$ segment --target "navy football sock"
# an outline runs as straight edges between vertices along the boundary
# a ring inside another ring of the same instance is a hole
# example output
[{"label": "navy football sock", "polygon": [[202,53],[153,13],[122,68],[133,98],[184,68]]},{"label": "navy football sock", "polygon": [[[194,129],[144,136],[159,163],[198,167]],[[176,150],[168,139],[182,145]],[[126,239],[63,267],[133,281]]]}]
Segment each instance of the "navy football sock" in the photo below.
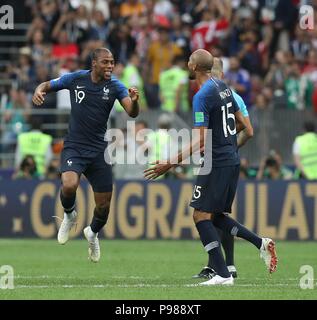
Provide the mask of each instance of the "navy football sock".
[{"label": "navy football sock", "polygon": [[[221,238],[221,242],[225,255],[226,266],[234,265],[234,236],[225,232],[218,228],[215,229],[217,230],[220,240]],[[212,260],[210,256],[209,254],[208,267],[214,269]]]},{"label": "navy football sock", "polygon": [[[209,255],[208,254],[209,259],[208,257],[208,267],[212,269],[214,269],[214,267],[211,256]],[[218,235],[219,239],[223,239],[222,238],[223,233],[221,229],[217,228],[216,228]]]},{"label": "navy football sock", "polygon": [[103,214],[97,212],[96,208],[94,211],[94,215],[92,219],[92,221],[90,225],[91,229],[94,233],[98,233],[104,226],[107,223],[109,211],[105,212],[107,211],[102,212]]},{"label": "navy football sock", "polygon": [[235,236],[242,238],[250,242],[255,245],[259,250],[260,248],[262,243],[262,239],[260,238],[254,233],[250,231],[242,225],[233,219],[225,215],[221,214],[218,214],[214,216],[213,222],[215,226],[223,231]]},{"label": "navy football sock", "polygon": [[221,243],[225,253],[225,257],[226,263],[227,266],[234,265],[234,236],[228,233],[224,232],[222,232],[222,234]]},{"label": "navy football sock", "polygon": [[76,193],[69,197],[65,197],[63,194],[62,190],[60,190],[60,199],[65,212],[65,213],[69,214],[70,213],[75,209],[75,205]]},{"label": "navy football sock", "polygon": [[219,238],[216,229],[210,220],[204,220],[197,223],[196,227],[199,233],[202,244],[212,260],[214,270],[216,271],[218,275],[225,278],[230,277],[230,273],[229,273],[224,260],[221,250]]}]

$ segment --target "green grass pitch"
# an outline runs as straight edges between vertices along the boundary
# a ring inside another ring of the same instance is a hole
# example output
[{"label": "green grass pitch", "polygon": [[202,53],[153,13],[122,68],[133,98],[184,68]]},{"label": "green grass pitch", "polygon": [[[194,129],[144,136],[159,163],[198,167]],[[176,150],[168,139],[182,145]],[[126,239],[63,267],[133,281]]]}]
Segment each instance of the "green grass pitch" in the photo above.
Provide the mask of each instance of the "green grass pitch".
[{"label": "green grass pitch", "polygon": [[243,241],[237,241],[235,245],[236,251],[236,264],[239,276],[233,287],[203,287],[195,286],[200,280],[190,278],[204,266],[207,257],[199,241],[155,241],[101,240],[101,250],[102,256],[100,262],[96,264],[87,260],[87,242],[83,240],[71,240],[64,246],[59,245],[53,240],[23,240],[0,239],[0,265],[11,265],[14,269],[14,289],[0,289],[0,300],[5,299],[138,299],[165,299],[185,300],[218,299],[317,299],[317,285],[314,279],[314,289],[300,289],[299,280],[303,275],[299,272],[301,265],[311,265],[315,270],[315,279],[317,272],[317,263],[316,244],[312,242],[277,242],[277,251],[279,260],[278,271],[272,275],[268,274],[257,250],[250,244]]}]

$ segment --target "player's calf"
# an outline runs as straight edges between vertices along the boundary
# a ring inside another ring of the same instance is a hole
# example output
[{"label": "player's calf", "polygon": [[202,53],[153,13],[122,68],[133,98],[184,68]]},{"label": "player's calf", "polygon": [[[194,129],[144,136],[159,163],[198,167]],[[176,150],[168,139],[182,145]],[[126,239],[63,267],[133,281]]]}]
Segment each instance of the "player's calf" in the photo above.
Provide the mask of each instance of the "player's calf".
[{"label": "player's calf", "polygon": [[97,234],[106,224],[108,219],[109,213],[109,206],[96,206],[95,210],[94,208],[94,213],[91,224],[90,225],[92,231]]}]

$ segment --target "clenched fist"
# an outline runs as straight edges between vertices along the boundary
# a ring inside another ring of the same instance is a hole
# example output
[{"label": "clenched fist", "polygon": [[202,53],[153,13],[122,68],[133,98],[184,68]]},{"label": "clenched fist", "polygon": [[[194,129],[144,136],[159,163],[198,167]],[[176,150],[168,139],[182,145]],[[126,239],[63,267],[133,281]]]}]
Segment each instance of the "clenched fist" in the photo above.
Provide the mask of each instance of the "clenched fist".
[{"label": "clenched fist", "polygon": [[139,93],[137,88],[133,87],[132,87],[128,89],[129,95],[130,97],[133,102],[138,100],[139,98]]}]

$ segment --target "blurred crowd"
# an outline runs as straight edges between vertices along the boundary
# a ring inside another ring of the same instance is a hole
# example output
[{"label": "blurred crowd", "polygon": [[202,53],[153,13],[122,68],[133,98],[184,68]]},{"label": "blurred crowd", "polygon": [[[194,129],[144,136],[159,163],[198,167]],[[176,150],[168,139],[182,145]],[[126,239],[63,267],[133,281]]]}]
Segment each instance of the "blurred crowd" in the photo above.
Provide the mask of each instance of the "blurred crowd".
[{"label": "blurred crowd", "polygon": [[[90,68],[90,52],[96,48],[106,46],[113,52],[116,62],[115,75],[127,86],[137,86],[141,94],[141,109],[146,110],[157,109],[167,112],[177,113],[181,116],[191,111],[191,100],[197,89],[196,85],[188,80],[187,61],[191,52],[198,48],[204,48],[223,60],[225,78],[228,83],[244,100],[250,110],[263,112],[275,109],[317,110],[317,0],[124,0],[19,0],[19,10],[25,12],[23,20],[30,25],[26,30],[27,43],[20,47],[18,53],[9,57],[10,62],[3,71],[5,78],[10,79],[12,85],[3,87],[0,91],[1,96],[2,152],[10,151],[20,133],[31,130],[29,111],[33,108],[31,98],[35,88],[41,82],[58,77],[67,72]],[[310,30],[301,29],[299,21],[299,7],[306,4],[314,7],[314,28]],[[44,107],[55,109],[69,108],[70,102],[66,92],[47,95]],[[121,106],[115,105],[115,115],[122,112]],[[42,123],[49,120],[42,118]]]}]

